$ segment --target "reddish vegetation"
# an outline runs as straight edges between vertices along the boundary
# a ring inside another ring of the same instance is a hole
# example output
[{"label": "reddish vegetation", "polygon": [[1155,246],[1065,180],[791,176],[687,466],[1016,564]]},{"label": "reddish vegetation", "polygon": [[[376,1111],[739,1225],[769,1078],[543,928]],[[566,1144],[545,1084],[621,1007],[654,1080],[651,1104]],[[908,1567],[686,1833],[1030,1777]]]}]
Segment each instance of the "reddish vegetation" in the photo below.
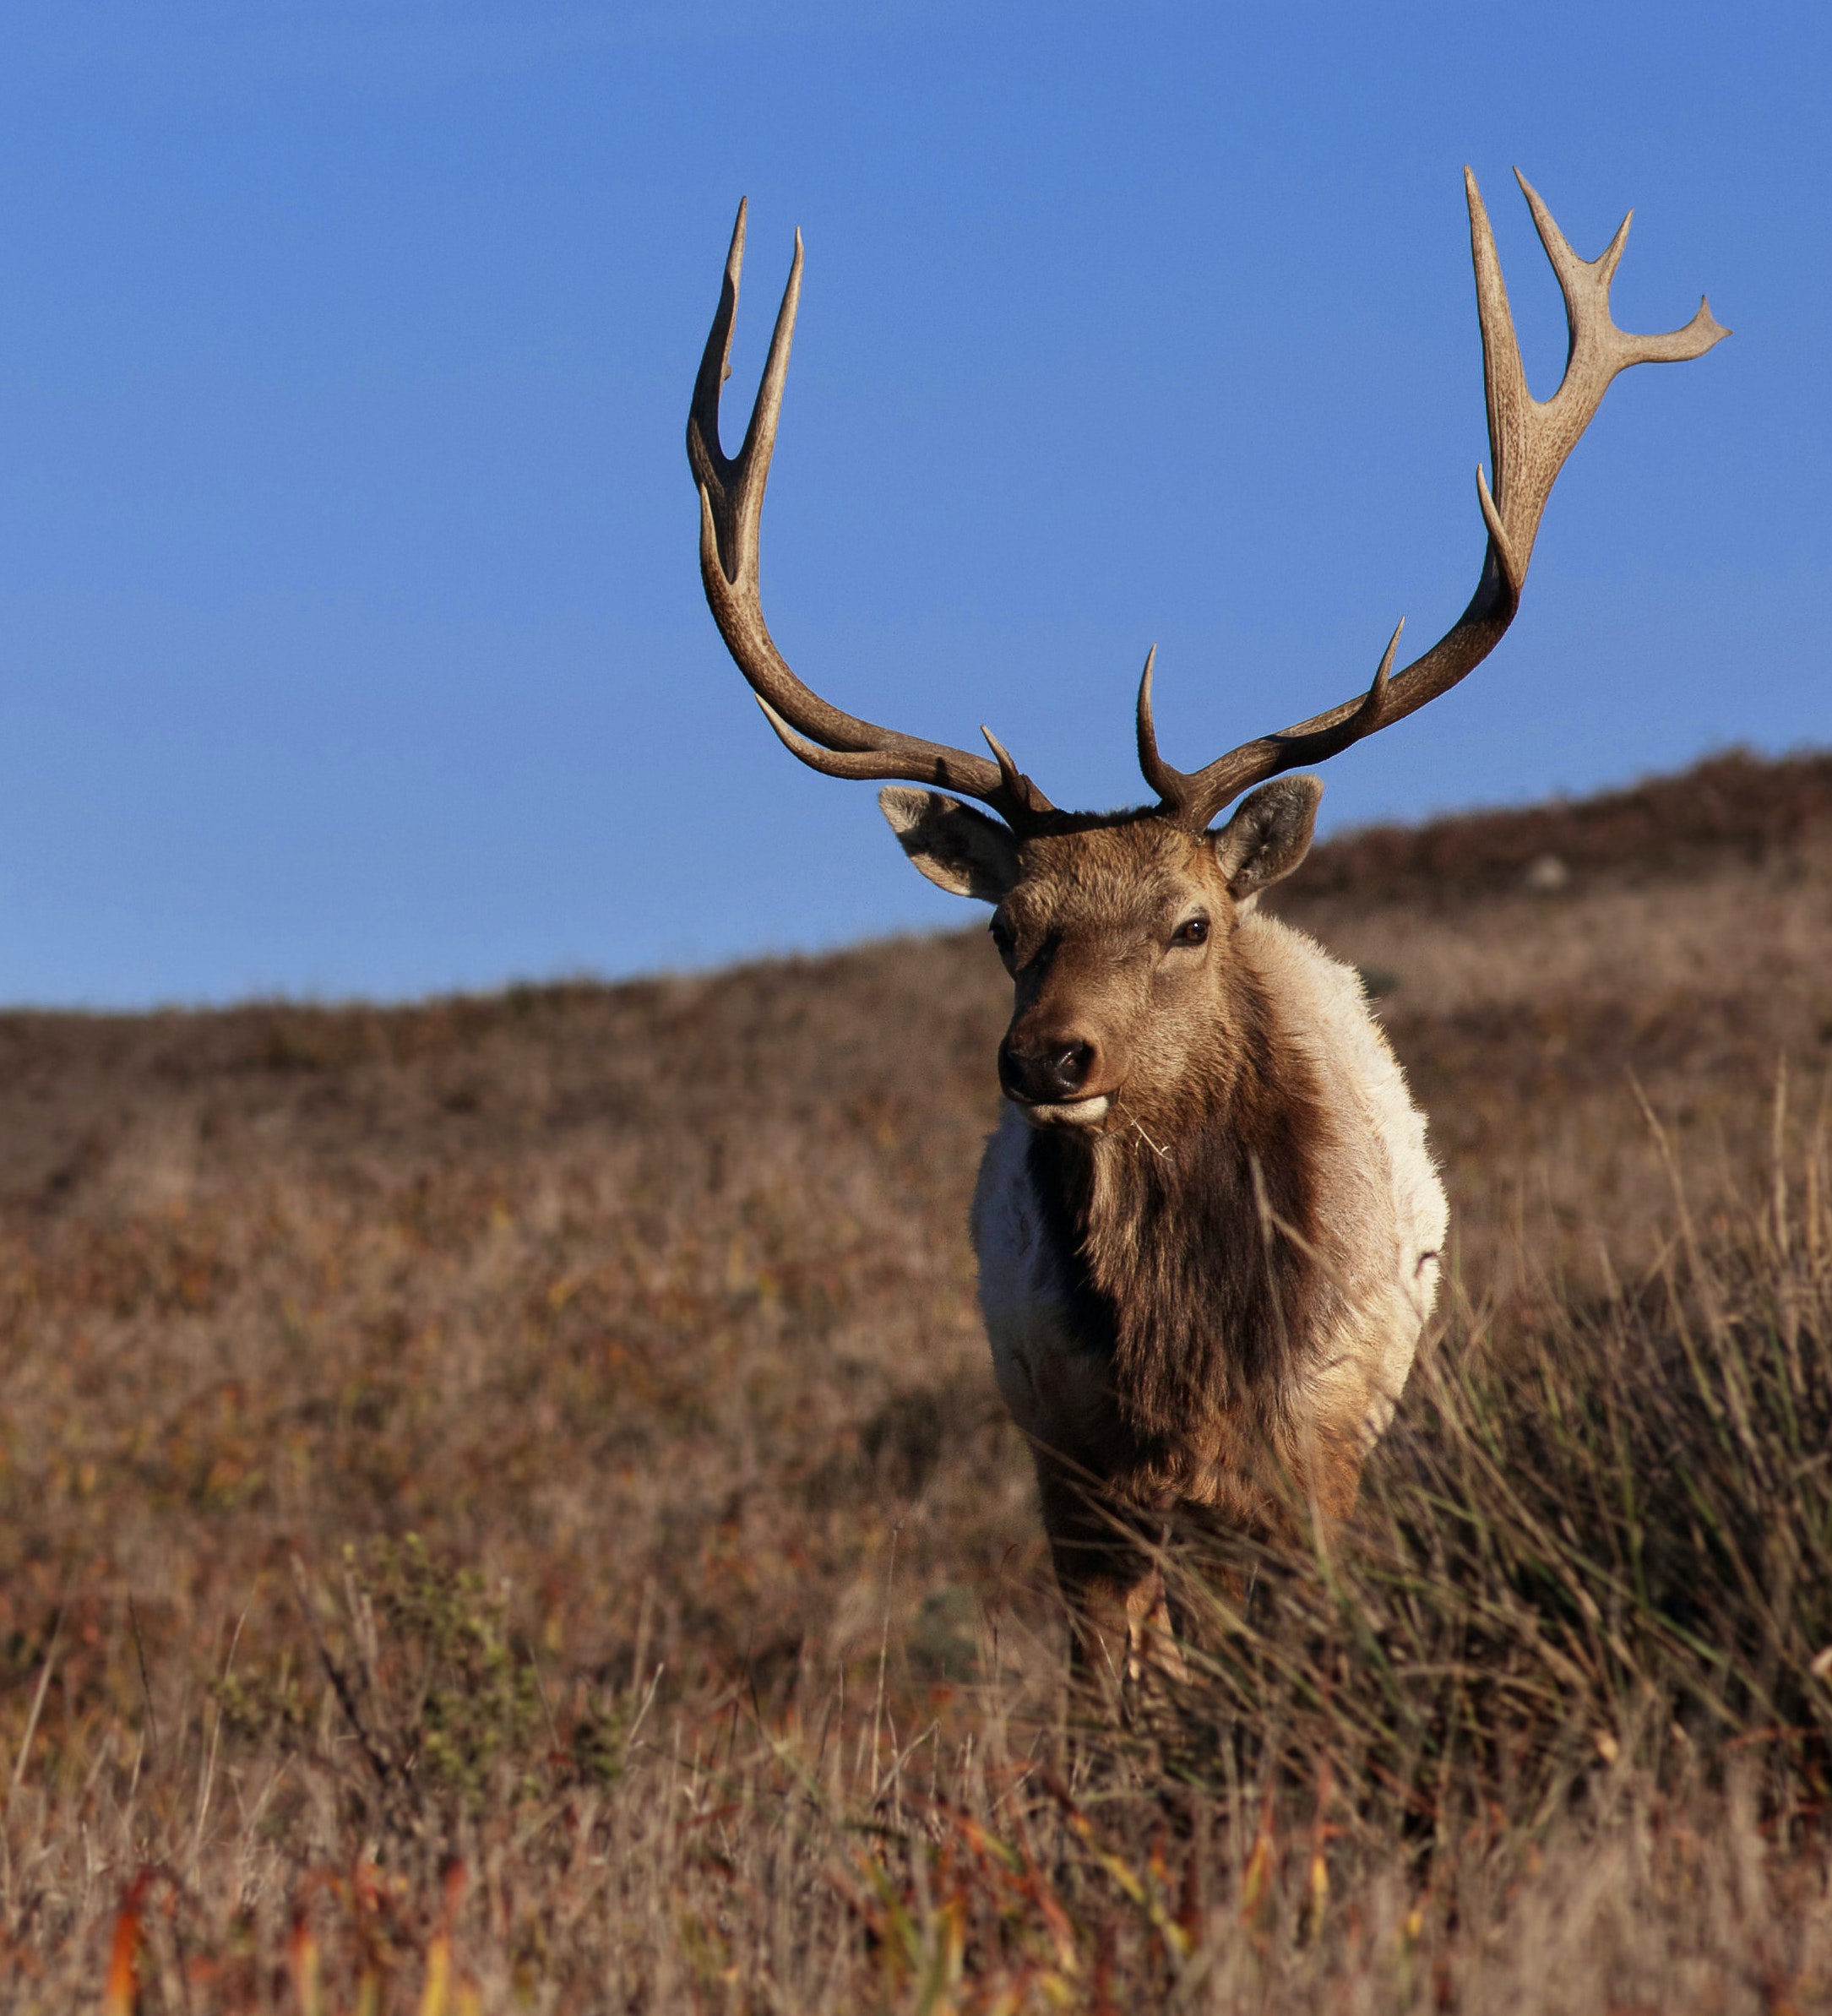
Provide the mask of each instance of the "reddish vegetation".
[{"label": "reddish vegetation", "polygon": [[[1369,1496],[1364,1557],[1262,1563],[1244,1632],[1220,1619],[1199,1688],[1148,1731],[1063,1742],[1059,1641],[1028,1473],[986,1371],[964,1225],[1006,986],[981,933],[626,986],[551,986],[394,1009],[263,1005],[202,1014],[0,1016],[1,1769],[16,1759],[0,1910],[16,2008],[100,2004],[113,1967],[148,2009],[355,2008],[367,1977],[391,2008],[465,2006],[749,2008],[1216,2007],[1805,2008],[1832,1991],[1820,1829],[1829,1704],[1813,1655],[1832,1641],[1823,1433],[1832,1432],[1832,1245],[1815,1124],[1832,1039],[1832,758],[1728,758],[1605,799],[1354,836],[1320,850],[1280,906],[1367,970],[1432,1124],[1456,1214],[1456,1290]],[[1639,1087],[1685,1181],[1684,1220]],[[1550,853],[1562,886],[1523,886]]]},{"label": "reddish vegetation", "polygon": [[1377,826],[1349,834],[1315,849],[1303,874],[1303,888],[1311,896],[1356,895],[1373,900],[1451,904],[1515,888],[1534,862],[1552,856],[1571,871],[1647,880],[1685,877],[1737,863],[1760,867],[1823,839],[1832,821],[1832,756],[1807,753],[1770,763],[1740,750],[1710,758],[1683,774],[1645,780],[1630,788],[1585,799],[1448,817],[1419,827]]}]

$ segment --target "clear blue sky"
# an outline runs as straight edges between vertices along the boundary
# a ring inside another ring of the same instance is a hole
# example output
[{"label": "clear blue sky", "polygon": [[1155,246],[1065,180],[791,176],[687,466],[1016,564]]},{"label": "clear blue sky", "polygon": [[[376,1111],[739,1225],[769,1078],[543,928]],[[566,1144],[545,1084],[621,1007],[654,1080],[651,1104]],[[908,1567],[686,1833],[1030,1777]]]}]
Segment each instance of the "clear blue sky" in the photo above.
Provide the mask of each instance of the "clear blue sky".
[{"label": "clear blue sky", "polygon": [[1165,751],[1185,768],[1358,688],[1398,615],[1422,646],[1461,609],[1483,550],[1472,473],[1487,452],[1460,167],[1472,164],[1490,201],[1535,389],[1549,394],[1563,354],[1559,299],[1507,171],[1518,161],[1587,257],[1634,204],[1617,319],[1648,329],[1685,321],[1703,290],[1736,336],[1702,361],[1620,379],[1553,497],[1521,618],[1499,652],[1454,696],[1329,767],[1330,824],[1591,789],[1740,741],[1772,750],[1832,741],[1825,605],[1832,16],[1808,5],[1018,5],[322,0],[9,0],[0,29],[0,1001],[120,1004],[285,993],[394,996],[587,970],[614,975],[961,921],[973,915],[909,871],[864,788],[814,777],[777,747],[726,656],[701,600],[683,416],[737,197],[752,198],[751,257],[731,404],[742,420],[797,223],[808,246],[803,307],[764,537],[766,606],[803,677],[856,712],[962,744],[987,720],[1059,803],[1135,801],[1128,716],[1139,660],[1155,638]]}]

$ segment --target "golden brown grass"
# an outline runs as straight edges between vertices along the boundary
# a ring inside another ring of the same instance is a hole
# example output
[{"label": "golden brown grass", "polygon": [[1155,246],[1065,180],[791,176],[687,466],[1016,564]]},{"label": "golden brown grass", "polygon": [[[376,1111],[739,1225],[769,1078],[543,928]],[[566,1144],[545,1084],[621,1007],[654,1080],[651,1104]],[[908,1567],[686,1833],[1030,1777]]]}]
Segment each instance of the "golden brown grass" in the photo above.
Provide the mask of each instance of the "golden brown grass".
[{"label": "golden brown grass", "polygon": [[[203,1015],[0,1017],[0,1335],[3,1339],[0,1953],[8,2008],[160,2009],[1810,2009],[1832,1998],[1832,1926],[1822,1834],[1832,1638],[1832,1230],[1820,1092],[1832,1034],[1832,763],[1726,761],[1616,799],[1355,839],[1321,852],[1282,907],[1367,970],[1432,1122],[1456,1211],[1455,1287],[1348,1542],[1325,1558],[1172,1562],[1208,1617],[1190,1688],[1123,1733],[1064,1720],[1057,1626],[1021,1449],[985,1368],[963,1219],[980,1138],[993,1116],[1003,979],[981,933],[633,987],[559,986],[393,1010],[265,1006]],[[1522,883],[1547,852],[1568,871],[1553,893]]]}]

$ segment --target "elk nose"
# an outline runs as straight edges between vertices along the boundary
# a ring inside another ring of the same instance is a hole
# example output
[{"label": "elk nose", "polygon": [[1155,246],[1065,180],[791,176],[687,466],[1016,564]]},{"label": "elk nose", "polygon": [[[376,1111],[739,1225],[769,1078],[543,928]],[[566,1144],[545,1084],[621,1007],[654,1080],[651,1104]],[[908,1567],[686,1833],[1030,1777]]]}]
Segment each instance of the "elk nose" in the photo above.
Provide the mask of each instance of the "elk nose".
[{"label": "elk nose", "polygon": [[1008,1096],[1037,1104],[1056,1104],[1077,1099],[1093,1071],[1096,1054],[1094,1045],[1079,1040],[1047,1044],[1037,1051],[1019,1051],[1003,1046],[999,1055],[1001,1084]]}]

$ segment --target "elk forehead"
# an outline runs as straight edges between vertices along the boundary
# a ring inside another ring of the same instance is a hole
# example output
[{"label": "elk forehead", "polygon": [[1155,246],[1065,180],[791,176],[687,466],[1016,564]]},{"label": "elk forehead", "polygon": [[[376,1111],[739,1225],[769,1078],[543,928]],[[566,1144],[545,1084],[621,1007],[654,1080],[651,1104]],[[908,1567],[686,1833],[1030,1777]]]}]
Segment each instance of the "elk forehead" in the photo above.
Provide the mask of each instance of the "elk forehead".
[{"label": "elk forehead", "polygon": [[1190,834],[1162,820],[1147,818],[1108,826],[1031,838],[1019,850],[1019,878],[999,906],[1000,916],[1013,935],[1020,964],[1049,937],[1112,936],[1117,939],[1159,933],[1181,921],[1182,913],[1199,906],[1218,923],[1231,900],[1210,839]]}]

